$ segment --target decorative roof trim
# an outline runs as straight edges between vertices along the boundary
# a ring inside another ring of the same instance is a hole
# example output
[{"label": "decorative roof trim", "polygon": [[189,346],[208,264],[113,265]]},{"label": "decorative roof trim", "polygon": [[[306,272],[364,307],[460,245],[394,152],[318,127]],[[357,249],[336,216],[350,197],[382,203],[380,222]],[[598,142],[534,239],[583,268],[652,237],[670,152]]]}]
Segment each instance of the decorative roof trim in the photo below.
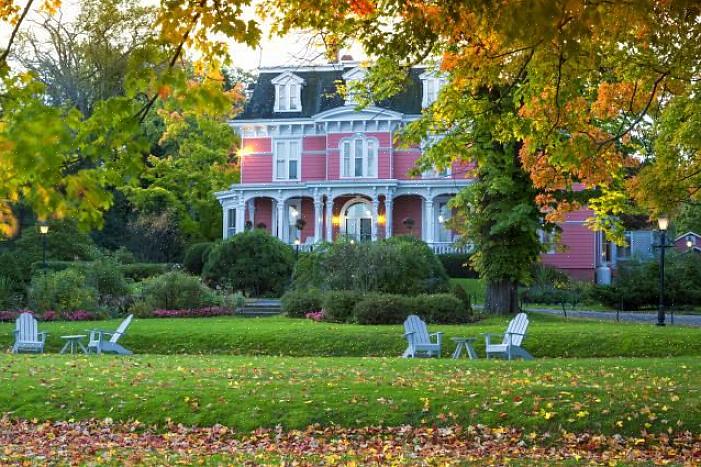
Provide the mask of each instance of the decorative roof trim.
[{"label": "decorative roof trim", "polygon": [[353,105],[344,105],[346,106],[337,107],[317,114],[311,117],[314,121],[341,120],[350,120],[377,119],[379,118],[393,120],[402,120],[404,115],[398,112],[373,106],[370,106],[358,111]]},{"label": "decorative roof trim", "polygon": [[342,78],[346,81],[362,80],[368,73],[368,69],[360,66],[356,66],[342,75]]},{"label": "decorative roof trim", "polygon": [[291,82],[297,84],[304,85],[306,80],[296,75],[290,71],[287,71],[276,77],[270,81],[274,85],[279,85],[288,84]]},{"label": "decorative roof trim", "polygon": [[690,235],[695,237],[701,239],[701,235],[698,234],[692,231],[689,231],[679,236],[673,241],[675,242]]}]

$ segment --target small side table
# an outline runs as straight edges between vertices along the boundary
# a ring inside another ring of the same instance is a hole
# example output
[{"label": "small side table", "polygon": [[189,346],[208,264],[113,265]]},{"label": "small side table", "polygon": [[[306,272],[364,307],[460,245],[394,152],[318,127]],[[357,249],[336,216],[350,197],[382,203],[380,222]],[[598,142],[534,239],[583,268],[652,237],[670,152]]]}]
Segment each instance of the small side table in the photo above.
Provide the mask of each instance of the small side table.
[{"label": "small side table", "polygon": [[68,353],[72,354],[76,353],[77,350],[81,350],[84,354],[88,353],[86,348],[82,343],[82,338],[88,337],[85,335],[69,335],[60,337],[67,341],[59,353],[62,354]]},{"label": "small side table", "polygon": [[455,350],[452,355],[452,359],[458,359],[462,354],[463,349],[465,350],[467,355],[471,360],[478,359],[477,354],[472,344],[477,338],[457,337],[451,338],[457,345]]}]

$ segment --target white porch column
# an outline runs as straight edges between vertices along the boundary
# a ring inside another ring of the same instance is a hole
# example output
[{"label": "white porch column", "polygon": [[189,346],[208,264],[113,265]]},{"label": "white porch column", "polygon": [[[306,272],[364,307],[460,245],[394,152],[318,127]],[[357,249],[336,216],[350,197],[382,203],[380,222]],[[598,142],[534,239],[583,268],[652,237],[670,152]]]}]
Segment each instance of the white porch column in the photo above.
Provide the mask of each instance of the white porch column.
[{"label": "white porch column", "polygon": [[385,196],[385,238],[388,238],[392,237],[393,219],[393,192],[388,192]]},{"label": "white porch column", "polygon": [[430,243],[434,242],[434,232],[435,228],[434,213],[433,200],[424,200],[424,217],[425,219],[423,223],[425,230],[423,234],[423,238],[425,242]]},{"label": "white porch column", "polygon": [[325,238],[327,242],[333,242],[333,198],[329,192],[326,199],[326,238]]},{"label": "white porch column", "polygon": [[255,198],[251,199],[247,202],[248,215],[249,219],[251,223],[251,229],[255,229]]},{"label": "white porch column", "polygon": [[284,234],[284,228],[285,222],[284,223],[285,208],[285,202],[282,200],[277,200],[277,236],[280,240],[285,241]]},{"label": "white porch column", "polygon": [[228,231],[230,219],[229,216],[230,205],[225,204],[223,206],[222,204],[223,218],[223,224],[222,238],[227,240],[228,236]]},{"label": "white porch column", "polygon": [[320,196],[316,195],[314,199],[314,242],[318,243],[322,241],[322,232],[323,210],[323,202]]},{"label": "white porch column", "polygon": [[235,210],[236,214],[235,225],[235,233],[242,233],[245,229],[245,205],[242,199],[237,203]]},{"label": "white porch column", "polygon": [[378,218],[378,213],[379,201],[377,195],[371,200],[372,209],[371,213],[372,217],[371,228],[371,240],[376,241],[378,237],[378,226],[377,222]]}]

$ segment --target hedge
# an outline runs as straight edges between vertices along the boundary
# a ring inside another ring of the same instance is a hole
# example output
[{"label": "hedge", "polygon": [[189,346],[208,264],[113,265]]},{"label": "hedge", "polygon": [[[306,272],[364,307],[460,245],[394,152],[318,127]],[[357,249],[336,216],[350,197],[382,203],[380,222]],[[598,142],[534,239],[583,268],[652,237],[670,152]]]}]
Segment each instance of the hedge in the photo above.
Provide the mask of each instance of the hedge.
[{"label": "hedge", "polygon": [[307,313],[320,311],[322,308],[322,295],[320,291],[315,289],[302,290],[291,290],[285,293],[281,299],[281,305],[282,311],[290,317],[304,318]]},{"label": "hedge", "polygon": [[[126,277],[137,281],[165,273],[172,269],[174,265],[169,263],[131,263],[129,264],[118,264],[117,267]],[[53,260],[47,262],[47,270],[55,272],[64,270],[69,268],[73,268],[81,270],[86,270],[91,267],[94,263],[93,261],[61,261]],[[34,274],[43,271],[43,262],[39,261],[32,264],[32,270]]]}]

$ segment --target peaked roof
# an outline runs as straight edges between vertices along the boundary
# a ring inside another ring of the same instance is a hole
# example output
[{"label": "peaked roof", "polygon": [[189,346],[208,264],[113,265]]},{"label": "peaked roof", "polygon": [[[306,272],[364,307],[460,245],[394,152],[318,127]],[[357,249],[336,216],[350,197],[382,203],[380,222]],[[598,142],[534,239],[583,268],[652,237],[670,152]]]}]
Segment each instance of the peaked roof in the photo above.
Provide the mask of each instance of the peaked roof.
[{"label": "peaked roof", "polygon": [[685,233],[676,237],[674,241],[676,242],[677,241],[683,238],[685,239],[688,236],[693,236],[697,238],[701,239],[701,235],[698,234],[692,231],[689,231]]},{"label": "peaked roof", "polygon": [[[343,81],[343,74],[352,70],[356,66],[347,66],[342,69],[330,69],[326,67],[321,67],[317,70],[306,68],[298,70],[293,68],[288,71],[305,81],[301,91],[302,112],[274,112],[275,86],[272,81],[276,78],[288,72],[261,70],[251,96],[247,103],[243,112],[233,120],[252,120],[286,118],[308,118],[316,114],[344,105],[344,99],[337,93],[336,81]],[[424,72],[424,68],[415,68],[409,71],[410,80],[404,91],[384,101],[376,103],[377,107],[405,114],[416,115],[421,114],[422,86],[419,76]]]}]

